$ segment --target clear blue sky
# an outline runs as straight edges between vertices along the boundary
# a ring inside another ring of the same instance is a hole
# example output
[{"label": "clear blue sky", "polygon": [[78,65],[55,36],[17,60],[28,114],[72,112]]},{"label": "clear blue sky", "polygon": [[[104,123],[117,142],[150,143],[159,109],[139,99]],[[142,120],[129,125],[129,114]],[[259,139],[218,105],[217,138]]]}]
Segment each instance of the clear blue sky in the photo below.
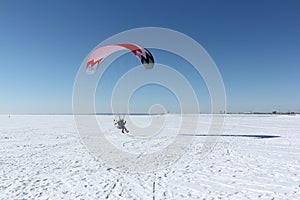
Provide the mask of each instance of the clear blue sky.
[{"label": "clear blue sky", "polygon": [[[0,113],[27,113],[72,112],[72,92],[74,80],[79,66],[88,53],[100,42],[115,34],[132,28],[152,26],[170,28],[184,33],[199,42],[209,53],[217,65],[223,78],[227,95],[228,112],[251,111],[270,111],[274,110],[289,111],[300,111],[300,1],[296,0],[280,1],[145,1],[62,1],[55,0],[41,1],[0,0]],[[206,90],[199,90],[197,97],[208,95]],[[142,96],[136,93],[137,100]],[[172,96],[169,92],[165,92],[167,96]]]}]

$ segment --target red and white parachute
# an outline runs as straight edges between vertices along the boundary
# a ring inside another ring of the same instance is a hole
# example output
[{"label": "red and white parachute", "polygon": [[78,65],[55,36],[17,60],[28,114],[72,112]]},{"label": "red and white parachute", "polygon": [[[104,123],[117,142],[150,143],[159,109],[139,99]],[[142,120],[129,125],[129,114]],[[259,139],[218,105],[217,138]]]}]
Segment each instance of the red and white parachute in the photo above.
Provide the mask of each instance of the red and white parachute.
[{"label": "red and white parachute", "polygon": [[104,59],[110,55],[118,51],[124,50],[128,50],[132,52],[141,62],[144,65],[145,69],[152,69],[154,64],[154,59],[151,53],[147,49],[134,44],[113,44],[111,45],[103,46],[98,48],[94,51],[92,52],[88,58],[86,66],[86,72],[90,74],[93,74]]}]

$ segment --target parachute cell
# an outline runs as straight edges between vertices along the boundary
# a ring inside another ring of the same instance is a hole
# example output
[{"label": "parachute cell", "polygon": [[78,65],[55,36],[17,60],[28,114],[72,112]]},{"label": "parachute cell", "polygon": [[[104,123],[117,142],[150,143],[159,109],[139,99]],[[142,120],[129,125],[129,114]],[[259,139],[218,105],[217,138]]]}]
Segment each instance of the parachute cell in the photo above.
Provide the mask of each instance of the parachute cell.
[{"label": "parachute cell", "polygon": [[100,47],[93,52],[91,54],[88,58],[86,66],[86,69],[87,73],[91,74],[95,73],[96,70],[103,60],[110,55],[118,51],[124,50],[128,50],[132,52],[140,61],[143,65],[144,65],[145,69],[152,69],[154,64],[154,59],[151,53],[147,49],[134,44],[112,44],[114,45],[109,45]]}]

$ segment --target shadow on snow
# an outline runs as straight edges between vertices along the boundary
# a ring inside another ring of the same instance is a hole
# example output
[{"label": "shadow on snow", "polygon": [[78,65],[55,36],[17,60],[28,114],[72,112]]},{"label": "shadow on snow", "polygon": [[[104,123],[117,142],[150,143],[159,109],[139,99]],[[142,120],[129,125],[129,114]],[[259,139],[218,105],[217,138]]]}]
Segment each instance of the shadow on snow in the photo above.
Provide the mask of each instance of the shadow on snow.
[{"label": "shadow on snow", "polygon": [[215,134],[184,134],[182,135],[189,136],[195,136],[204,137],[208,136],[225,137],[237,137],[254,138],[260,139],[277,138],[281,136],[271,135],[253,135],[239,134],[233,135],[235,134],[219,134],[221,135]]}]

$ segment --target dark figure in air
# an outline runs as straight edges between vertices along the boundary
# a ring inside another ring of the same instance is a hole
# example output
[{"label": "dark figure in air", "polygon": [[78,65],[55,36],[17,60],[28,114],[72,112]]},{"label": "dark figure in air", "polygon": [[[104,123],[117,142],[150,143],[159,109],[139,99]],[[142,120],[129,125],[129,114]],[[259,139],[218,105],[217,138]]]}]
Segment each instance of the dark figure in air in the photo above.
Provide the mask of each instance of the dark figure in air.
[{"label": "dark figure in air", "polygon": [[125,130],[127,134],[129,132],[125,126],[126,122],[124,119],[120,119],[120,117],[118,121],[114,120],[114,124],[118,129],[122,129],[122,133],[124,133],[124,129]]}]

